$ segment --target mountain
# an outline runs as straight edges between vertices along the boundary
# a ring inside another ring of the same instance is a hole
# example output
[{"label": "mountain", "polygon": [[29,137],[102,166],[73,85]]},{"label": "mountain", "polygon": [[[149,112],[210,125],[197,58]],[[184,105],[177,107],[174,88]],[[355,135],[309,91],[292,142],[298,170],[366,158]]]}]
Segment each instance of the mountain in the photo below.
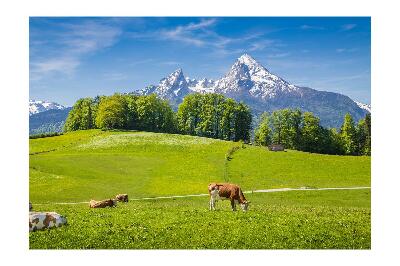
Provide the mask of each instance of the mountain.
[{"label": "mountain", "polygon": [[369,112],[370,114],[371,112],[371,105],[369,104],[365,104],[355,101],[354,101],[360,108],[365,110]]},{"label": "mountain", "polygon": [[29,120],[29,135],[45,133],[62,132],[64,124],[69,112],[73,108],[68,107],[63,109],[52,109],[38,113],[30,115]]},{"label": "mountain", "polygon": [[186,95],[190,93],[219,93],[232,98],[238,101],[242,101],[250,106],[255,117],[266,111],[270,112],[278,109],[289,108],[298,108],[304,111],[312,112],[320,118],[322,126],[333,127],[338,127],[342,124],[345,113],[350,113],[356,121],[364,117],[370,110],[360,107],[360,103],[355,102],[347,96],[336,93],[316,90],[311,88],[298,86],[291,84],[285,80],[278,76],[273,74],[248,54],[244,54],[235,61],[230,70],[225,76],[217,80],[201,79],[202,80],[191,79],[184,76],[182,69],[178,69],[167,77],[162,79],[158,85],[152,85],[136,92],[144,96],[153,93],[157,94],[161,98],[169,100],[172,106],[176,109]]},{"label": "mountain", "polygon": [[56,109],[61,110],[66,108],[66,107],[57,103],[44,101],[38,100],[29,100],[29,114],[30,116],[34,114],[35,114],[49,110]]},{"label": "mountain", "polygon": [[160,80],[160,82],[158,86],[151,85],[147,87],[143,90],[138,93],[142,95],[146,95],[154,93],[161,97],[161,98],[169,100],[172,105],[176,106],[182,101],[183,97],[190,93],[189,85],[183,74],[182,69],[178,69],[172,73],[167,77]]}]

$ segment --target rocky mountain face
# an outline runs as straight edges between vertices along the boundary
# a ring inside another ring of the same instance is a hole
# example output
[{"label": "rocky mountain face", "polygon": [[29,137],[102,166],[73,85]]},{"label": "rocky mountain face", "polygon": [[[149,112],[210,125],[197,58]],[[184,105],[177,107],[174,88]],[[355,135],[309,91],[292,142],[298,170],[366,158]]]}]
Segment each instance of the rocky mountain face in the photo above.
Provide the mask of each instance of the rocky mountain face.
[{"label": "rocky mountain face", "polygon": [[184,76],[182,69],[178,69],[167,77],[162,79],[158,85],[152,85],[136,92],[141,95],[156,94],[161,98],[169,100],[172,106],[176,109],[186,95],[190,93],[219,93],[232,98],[238,101],[242,101],[249,105],[256,116],[260,115],[264,110],[270,112],[278,109],[289,108],[298,108],[304,112],[308,111],[312,112],[320,118],[322,126],[331,127],[338,127],[342,124],[345,113],[350,113],[356,121],[364,117],[366,113],[370,112],[370,106],[356,102],[344,95],[336,93],[316,90],[310,88],[293,85],[278,76],[273,74],[248,54],[244,54],[235,61],[230,70],[225,76],[217,80],[204,79],[198,80],[189,78]]}]

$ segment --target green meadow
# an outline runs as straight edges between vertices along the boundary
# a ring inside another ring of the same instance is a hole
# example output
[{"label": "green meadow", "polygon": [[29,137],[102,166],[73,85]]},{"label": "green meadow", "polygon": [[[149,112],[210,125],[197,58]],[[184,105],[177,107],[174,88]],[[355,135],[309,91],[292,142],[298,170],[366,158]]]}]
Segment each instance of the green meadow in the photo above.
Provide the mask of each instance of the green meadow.
[{"label": "green meadow", "polygon": [[[29,196],[35,211],[55,211],[67,217],[68,225],[59,228],[29,233],[30,249],[127,249],[320,249],[324,248],[345,249],[371,249],[370,190],[295,191],[267,193],[245,193],[246,198],[251,201],[250,210],[246,212],[232,212],[228,201],[217,202],[217,212],[208,211],[208,196],[131,201],[125,204],[119,203],[116,208],[90,209],[86,203],[82,204],[61,205],[55,203],[72,203],[109,198],[121,193],[127,193],[131,199],[136,198],[207,193],[207,185],[211,182],[228,182],[239,184],[244,191],[277,188],[310,188],[370,186],[370,157],[360,156],[339,156],[315,154],[289,150],[282,152],[271,152],[264,148],[233,142],[190,136],[147,132],[84,130],[46,138],[30,139],[30,163]],[[235,146],[239,147],[227,161],[226,153]]]}]

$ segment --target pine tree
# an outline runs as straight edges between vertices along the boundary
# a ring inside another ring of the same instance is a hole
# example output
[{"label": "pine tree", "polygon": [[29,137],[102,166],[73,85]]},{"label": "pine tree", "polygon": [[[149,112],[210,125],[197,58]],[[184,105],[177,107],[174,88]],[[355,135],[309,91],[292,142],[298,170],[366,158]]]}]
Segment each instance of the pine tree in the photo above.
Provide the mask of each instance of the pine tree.
[{"label": "pine tree", "polygon": [[356,132],[355,141],[356,139],[356,147],[355,154],[358,155],[363,155],[365,154],[365,150],[367,139],[367,128],[366,124],[365,119],[361,119],[357,125],[355,132]]},{"label": "pine tree", "polygon": [[341,137],[343,141],[344,149],[345,154],[350,155],[356,155],[357,149],[357,143],[356,130],[352,116],[348,113],[345,116],[343,124],[341,128]]},{"label": "pine tree", "polygon": [[365,118],[366,132],[366,140],[364,148],[364,152],[363,154],[367,155],[371,155],[371,114],[367,114]]}]

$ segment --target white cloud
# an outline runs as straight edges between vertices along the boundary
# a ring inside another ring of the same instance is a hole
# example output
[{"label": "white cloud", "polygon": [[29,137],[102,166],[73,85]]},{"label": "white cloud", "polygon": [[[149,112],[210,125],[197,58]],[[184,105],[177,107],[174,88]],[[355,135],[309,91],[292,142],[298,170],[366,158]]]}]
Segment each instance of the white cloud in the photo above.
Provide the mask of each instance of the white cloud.
[{"label": "white cloud", "polygon": [[266,39],[268,40],[262,40],[254,42],[253,41],[250,45],[249,51],[255,51],[264,50],[266,48],[276,44],[277,42],[274,40]]},{"label": "white cloud", "polygon": [[268,58],[283,58],[288,56],[291,54],[288,52],[284,53],[277,53],[268,55]]},{"label": "white cloud", "polygon": [[[46,46],[47,50],[42,52],[39,57],[34,53],[30,60],[30,71],[32,80],[38,80],[47,75],[55,74],[56,72],[71,75],[80,64],[84,57],[100,50],[111,46],[117,41],[119,36],[123,32],[117,27],[108,25],[93,21],[90,21],[79,24],[59,24],[60,28],[56,31],[50,33],[50,37],[46,36],[51,40],[54,48],[49,48],[53,46]],[[36,51],[41,49],[40,45],[42,36],[36,34],[30,44],[30,49]]]},{"label": "white cloud", "polygon": [[320,26],[304,25],[300,26],[300,29],[305,30],[324,30],[325,28]]},{"label": "white cloud", "polygon": [[358,25],[356,24],[345,24],[341,26],[341,30],[343,31],[347,31],[352,29],[356,27]]},{"label": "white cloud", "polygon": [[66,57],[66,58],[61,57],[59,58],[52,58],[45,60],[37,62],[32,62],[30,66],[30,80],[34,81],[39,80],[45,75],[49,73],[55,73],[53,72],[63,73],[69,75],[71,75],[78,66],[79,66],[80,62],[75,58],[70,57],[70,58]]},{"label": "white cloud", "polygon": [[[185,43],[192,44],[198,46],[203,46],[208,42],[202,38],[201,39],[201,35],[208,35],[206,31],[207,28],[215,24],[218,21],[215,19],[203,19],[197,23],[190,23],[186,25],[180,25],[173,29],[167,30],[162,30],[156,34],[162,39],[180,41]],[[198,32],[202,33],[199,37]]]},{"label": "white cloud", "polygon": [[211,19],[203,19],[198,23],[191,23],[186,26],[182,26],[183,29],[186,30],[194,30],[206,28],[210,26],[215,24],[217,21],[217,19],[213,18]]},{"label": "white cloud", "polygon": [[354,52],[358,50],[357,48],[337,48],[336,51],[338,53],[349,53]]},{"label": "white cloud", "polygon": [[[162,29],[152,32],[132,32],[128,34],[131,38],[140,39],[150,39],[166,41],[175,41],[198,47],[209,47],[214,55],[219,56],[224,56],[228,55],[261,50],[274,44],[277,41],[271,40],[263,40],[259,38],[266,34],[263,32],[255,32],[247,34],[243,36],[233,37],[222,36],[213,30],[212,27],[216,25],[219,19],[211,18],[209,19],[203,19],[196,23],[191,23],[177,26],[171,29]],[[245,42],[249,42],[247,49],[241,48],[236,48],[235,45],[239,44],[243,47]]]}]

